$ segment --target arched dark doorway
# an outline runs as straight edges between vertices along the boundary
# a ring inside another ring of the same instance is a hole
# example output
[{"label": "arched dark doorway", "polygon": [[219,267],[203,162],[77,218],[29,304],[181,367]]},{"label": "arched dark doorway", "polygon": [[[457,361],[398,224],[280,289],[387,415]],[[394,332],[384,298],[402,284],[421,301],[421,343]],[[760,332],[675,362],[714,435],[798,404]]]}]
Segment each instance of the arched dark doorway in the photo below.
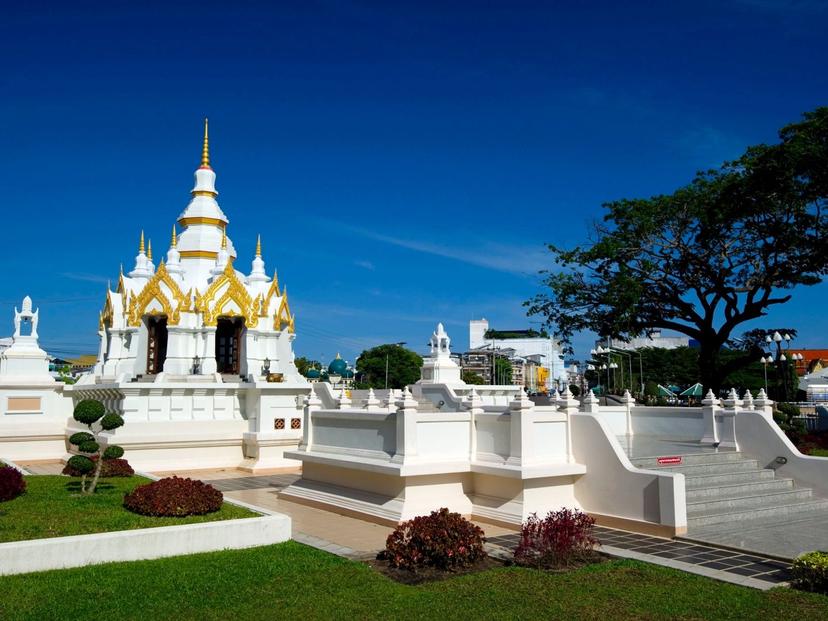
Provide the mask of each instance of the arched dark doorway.
[{"label": "arched dark doorway", "polygon": [[165,359],[166,359],[168,336],[166,316],[148,316],[146,320],[147,330],[148,335],[147,346],[146,374],[151,375],[157,374],[162,372]]},{"label": "arched dark doorway", "polygon": [[240,364],[242,337],[242,333],[244,326],[244,320],[240,317],[227,318],[222,316],[217,321],[216,337],[215,341],[216,347],[215,353],[217,365],[217,371],[222,374],[240,375]]}]

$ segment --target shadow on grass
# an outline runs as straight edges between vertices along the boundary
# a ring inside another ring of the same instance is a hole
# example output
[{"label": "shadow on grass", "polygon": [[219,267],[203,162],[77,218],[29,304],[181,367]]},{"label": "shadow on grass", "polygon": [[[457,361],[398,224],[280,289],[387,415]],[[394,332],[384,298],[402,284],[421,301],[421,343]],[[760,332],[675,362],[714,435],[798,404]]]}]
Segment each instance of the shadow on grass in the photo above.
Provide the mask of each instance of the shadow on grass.
[{"label": "shadow on grass", "polygon": [[[73,480],[65,484],[66,491],[73,492],[79,494],[81,493],[81,480]],[[108,491],[116,488],[113,484],[109,483],[102,479],[98,483],[96,487],[96,491]]]}]

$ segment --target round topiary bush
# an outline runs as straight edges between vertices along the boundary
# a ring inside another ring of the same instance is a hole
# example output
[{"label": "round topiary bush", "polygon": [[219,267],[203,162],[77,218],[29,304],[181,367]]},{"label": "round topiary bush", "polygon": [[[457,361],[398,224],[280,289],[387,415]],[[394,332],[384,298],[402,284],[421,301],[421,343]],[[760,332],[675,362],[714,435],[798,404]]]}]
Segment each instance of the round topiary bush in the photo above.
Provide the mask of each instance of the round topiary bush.
[{"label": "round topiary bush", "polygon": [[[90,473],[94,468],[94,462],[89,457],[81,455],[74,455],[68,460],[63,472],[65,474],[69,474],[72,476],[81,476]],[[70,469],[70,473],[66,471]]]},{"label": "round topiary bush", "polygon": [[101,419],[105,414],[105,408],[102,402],[86,399],[79,402],[75,407],[73,413],[73,418],[79,422],[87,425],[91,425]]},{"label": "round topiary bush", "polygon": [[109,413],[104,416],[101,420],[101,426],[103,430],[113,430],[118,428],[124,425],[124,420],[120,415],[113,413]]},{"label": "round topiary bush", "polygon": [[103,457],[106,460],[110,460],[117,459],[121,458],[124,454],[124,450],[121,446],[111,445],[104,450]]},{"label": "round topiary bush", "polygon": [[[117,477],[130,477],[134,475],[134,471],[127,460],[115,458],[105,458],[102,465],[100,477],[104,478]],[[90,458],[83,456],[73,456],[67,463],[62,472],[62,474],[74,477],[80,477],[91,472],[97,463],[99,457],[93,456]],[[76,458],[80,458],[88,460],[87,469],[82,470],[76,467],[78,461],[72,462]]]},{"label": "round topiary bush", "polygon": [[4,466],[0,466],[0,502],[12,500],[25,492],[26,488],[26,482],[22,474],[17,470],[13,468]]},{"label": "round topiary bush", "polygon": [[201,515],[217,511],[221,508],[223,501],[223,494],[212,486],[201,481],[184,478],[172,477],[159,480],[136,488],[125,496],[123,506],[129,510],[139,514],[158,517],[182,517],[192,515]]},{"label": "round topiary bush", "polygon": [[387,560],[392,567],[413,570],[426,566],[446,570],[451,570],[470,566],[486,556],[483,546],[485,540],[483,530],[457,513],[450,512],[446,507],[425,516],[420,516],[399,525],[387,538],[385,550],[380,554],[380,558]]},{"label": "round topiary bush", "polygon": [[94,437],[91,433],[85,432],[76,432],[69,437],[69,442],[74,445],[79,445],[85,442],[90,441],[94,441]]}]

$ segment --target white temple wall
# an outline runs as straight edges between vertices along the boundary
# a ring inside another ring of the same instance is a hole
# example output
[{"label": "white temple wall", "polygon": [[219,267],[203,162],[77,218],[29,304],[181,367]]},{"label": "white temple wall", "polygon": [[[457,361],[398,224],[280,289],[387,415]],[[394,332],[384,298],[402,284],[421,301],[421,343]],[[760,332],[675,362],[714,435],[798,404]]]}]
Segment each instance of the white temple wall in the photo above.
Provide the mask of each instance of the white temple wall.
[{"label": "white temple wall", "polygon": [[34,385],[0,386],[0,458],[4,457],[13,461],[61,459],[65,452],[65,432],[66,422],[72,413],[72,402],[63,396],[64,383],[54,381],[54,386]]}]

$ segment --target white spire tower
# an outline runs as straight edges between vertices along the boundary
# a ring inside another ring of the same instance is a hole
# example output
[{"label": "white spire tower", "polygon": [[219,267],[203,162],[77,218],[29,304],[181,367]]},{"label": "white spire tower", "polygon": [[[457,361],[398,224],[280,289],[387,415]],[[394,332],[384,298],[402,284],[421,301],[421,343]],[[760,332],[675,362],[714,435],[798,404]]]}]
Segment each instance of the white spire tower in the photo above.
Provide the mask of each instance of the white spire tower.
[{"label": "white spire tower", "polygon": [[229,257],[234,259],[237,255],[232,241],[226,238],[226,230],[229,220],[218,205],[216,198],[218,193],[215,187],[216,175],[210,164],[208,122],[205,118],[201,164],[195,172],[195,183],[191,192],[192,198],[187,207],[178,218],[178,223],[184,229],[178,237],[177,245],[186,280],[193,284],[209,276],[217,263],[223,244]]},{"label": "white spire tower", "polygon": [[145,248],[144,232],[141,231],[138,254],[135,259],[135,267],[129,274],[129,278],[144,279],[149,279],[152,275],[152,271],[150,267],[151,263],[148,259]]},{"label": "white spire tower", "polygon": [[248,284],[257,283],[265,283],[269,281],[269,277],[266,275],[265,268],[265,263],[262,258],[261,241],[260,234],[257,238],[257,242],[255,254],[252,264],[251,272],[247,279]]}]

